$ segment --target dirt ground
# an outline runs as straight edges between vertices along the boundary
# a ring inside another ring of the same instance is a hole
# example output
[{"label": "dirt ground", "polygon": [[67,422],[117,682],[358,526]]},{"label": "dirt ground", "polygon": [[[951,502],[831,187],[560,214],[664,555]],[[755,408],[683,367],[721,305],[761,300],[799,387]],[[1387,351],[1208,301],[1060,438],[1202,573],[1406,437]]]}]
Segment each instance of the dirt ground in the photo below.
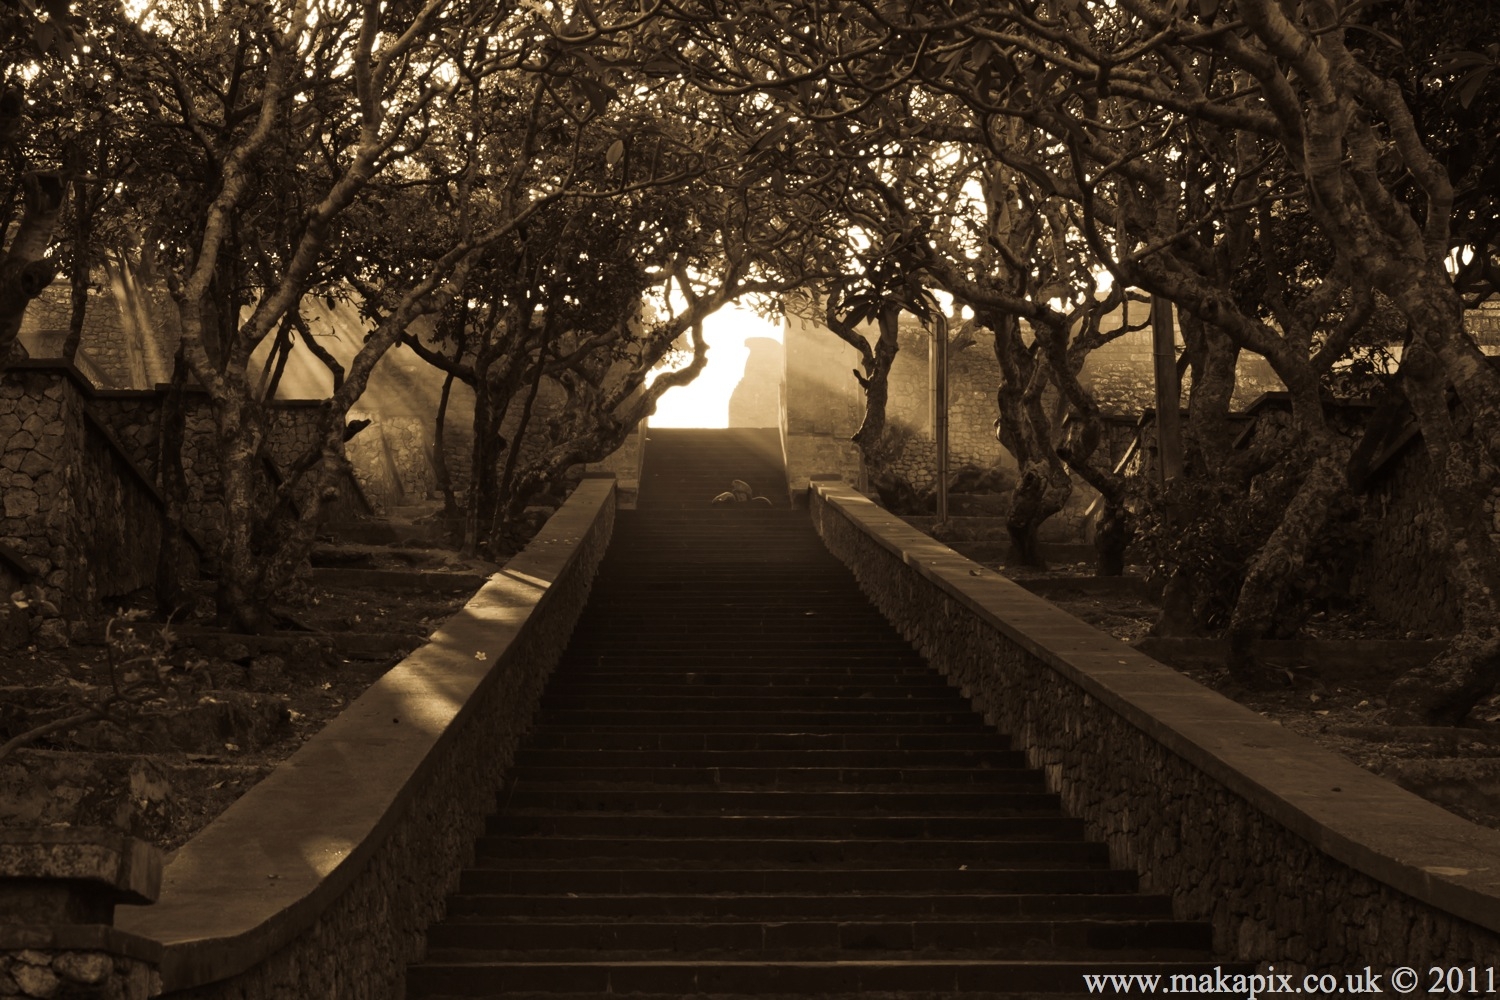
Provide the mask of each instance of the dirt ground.
[{"label": "dirt ground", "polygon": [[[1462,727],[1389,726],[1382,718],[1386,706],[1379,682],[1363,686],[1341,679],[1337,684],[1320,678],[1315,667],[1278,669],[1271,688],[1255,691],[1236,683],[1223,666],[1180,666],[1181,673],[1369,770],[1377,773],[1469,820],[1500,830],[1500,694],[1476,708]],[[1132,644],[1146,637],[1157,615],[1157,606],[1138,592],[1105,595],[1059,594],[1047,598],[1090,625]],[[1354,613],[1317,615],[1302,629],[1304,638],[1333,640],[1410,638],[1384,622]],[[988,565],[1024,584],[1030,581],[1057,581],[1087,576],[1093,567],[1086,563],[1059,563],[1044,571],[1014,569],[992,561]]]},{"label": "dirt ground", "polygon": [[[120,825],[170,851],[182,844],[331,720],[467,600],[474,586],[392,590],[363,582],[318,582],[308,585],[290,612],[302,628],[265,638],[229,635],[211,625],[207,591],[200,602],[204,612],[174,627],[102,614],[73,629],[76,641],[64,649],[27,648],[0,655],[0,744],[41,723],[78,712],[112,684],[105,630],[112,629],[119,663],[122,630],[134,629],[140,653],[161,658],[164,696],[120,713],[120,722],[93,722],[54,733],[0,761],[0,825]],[[361,568],[411,569],[413,561],[394,554],[354,558]],[[116,679],[140,674],[142,665],[116,665]],[[465,563],[439,567],[476,573],[484,567]]]}]

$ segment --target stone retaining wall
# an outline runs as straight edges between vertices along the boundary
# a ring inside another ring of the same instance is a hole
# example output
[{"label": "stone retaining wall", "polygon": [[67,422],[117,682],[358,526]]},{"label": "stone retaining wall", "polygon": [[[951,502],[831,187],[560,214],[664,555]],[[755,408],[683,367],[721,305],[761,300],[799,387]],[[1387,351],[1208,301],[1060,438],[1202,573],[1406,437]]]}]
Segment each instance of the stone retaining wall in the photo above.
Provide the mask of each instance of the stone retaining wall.
[{"label": "stone retaining wall", "polygon": [[548,675],[566,645],[612,532],[615,494],[612,479],[586,479],[534,540],[422,647],[396,667],[292,757],[177,852],[165,870],[161,900],[153,906],[120,908],[115,926],[131,938],[155,943],[164,993],[175,1000],[257,1000],[274,997],[337,997],[343,1000],[401,997],[405,964],[421,955],[426,925],[437,918],[475,844],[521,735],[531,721]]},{"label": "stone retaining wall", "polygon": [[1108,844],[1114,863],[1140,871],[1144,888],[1172,895],[1179,918],[1212,920],[1217,951],[1234,959],[1318,971],[1407,966],[1493,965],[1500,947],[1500,833],[1469,823],[1328,752],[1214,693],[926,537],[842,484],[817,484],[809,503],[819,533],[889,620],[996,725],[1026,750],[1071,813],[1086,819],[1092,836]]},{"label": "stone retaining wall", "polygon": [[[39,590],[34,596],[65,613],[75,605],[129,593],[154,581],[160,536],[160,499],[151,480],[134,466],[128,449],[94,411],[92,390],[63,368],[20,368],[8,372],[0,390],[0,541],[20,556]],[[46,644],[49,634],[34,637]]]},{"label": "stone retaining wall", "polygon": [[[63,611],[102,599],[121,596],[154,583],[160,535],[159,445],[162,390],[97,390],[73,368],[56,362],[22,362],[0,376],[0,541],[21,558],[40,591],[36,596]],[[205,394],[188,394],[182,459],[188,488],[183,524],[196,542],[212,552],[221,533],[223,502],[212,410]],[[322,408],[316,401],[284,401],[273,405],[268,417],[268,451],[279,468],[289,468],[314,441]],[[325,513],[329,518],[367,512],[351,478]]]}]

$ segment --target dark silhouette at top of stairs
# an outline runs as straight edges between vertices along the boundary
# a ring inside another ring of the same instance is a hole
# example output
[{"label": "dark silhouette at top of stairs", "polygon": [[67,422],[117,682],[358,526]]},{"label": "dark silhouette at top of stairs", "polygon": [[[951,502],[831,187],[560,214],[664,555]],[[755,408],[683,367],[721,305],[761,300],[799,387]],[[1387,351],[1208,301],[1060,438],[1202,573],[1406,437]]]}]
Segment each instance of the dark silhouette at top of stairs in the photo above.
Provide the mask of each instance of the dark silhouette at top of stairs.
[{"label": "dark silhouette at top of stairs", "polygon": [[1209,926],[1174,920],[1168,898],[1139,892],[1134,873],[1111,868],[1105,846],[1085,840],[1081,822],[1065,815],[1038,773],[923,662],[861,595],[848,571],[824,549],[803,512],[710,505],[686,476],[698,509],[674,509],[659,480],[649,509],[622,512],[594,590],[476,851],[442,922],[429,929],[426,960],[408,969],[409,997],[750,997],[1001,997],[1041,992],[1086,995],[1082,974],[1200,972],[1212,967]]}]

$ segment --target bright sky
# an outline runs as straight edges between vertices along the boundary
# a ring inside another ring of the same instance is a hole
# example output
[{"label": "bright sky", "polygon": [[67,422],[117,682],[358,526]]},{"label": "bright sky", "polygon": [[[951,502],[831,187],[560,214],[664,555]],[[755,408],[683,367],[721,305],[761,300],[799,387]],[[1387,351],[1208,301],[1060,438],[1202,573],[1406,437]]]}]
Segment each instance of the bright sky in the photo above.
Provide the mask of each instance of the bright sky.
[{"label": "bright sky", "polygon": [[731,304],[722,308],[705,321],[704,330],[709,349],[706,367],[690,385],[668,390],[659,401],[656,412],[648,421],[651,427],[691,427],[722,428],[728,426],[728,405],[730,396],[743,374],[749,352],[744,346],[745,339],[760,336],[782,341],[782,328],[759,317],[751,310]]}]

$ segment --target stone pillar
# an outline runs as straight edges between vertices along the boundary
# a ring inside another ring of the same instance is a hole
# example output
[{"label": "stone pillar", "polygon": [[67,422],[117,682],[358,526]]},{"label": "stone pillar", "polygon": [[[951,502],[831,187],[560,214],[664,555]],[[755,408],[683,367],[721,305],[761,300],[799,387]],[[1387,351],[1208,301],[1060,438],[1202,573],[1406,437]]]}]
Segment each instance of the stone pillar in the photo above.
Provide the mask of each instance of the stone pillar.
[{"label": "stone pillar", "polygon": [[115,905],[154,903],[160,890],[162,859],[156,848],[116,830],[93,828],[0,829],[0,996],[56,1000],[142,1000],[160,993],[156,944],[116,930],[113,925]]},{"label": "stone pillar", "polygon": [[863,395],[852,373],[859,365],[858,353],[813,319],[788,311],[784,333],[784,386],[782,423],[789,489],[794,497],[804,494],[812,477],[834,475],[857,487],[863,487],[863,464],[857,448],[850,440],[863,418]]}]

